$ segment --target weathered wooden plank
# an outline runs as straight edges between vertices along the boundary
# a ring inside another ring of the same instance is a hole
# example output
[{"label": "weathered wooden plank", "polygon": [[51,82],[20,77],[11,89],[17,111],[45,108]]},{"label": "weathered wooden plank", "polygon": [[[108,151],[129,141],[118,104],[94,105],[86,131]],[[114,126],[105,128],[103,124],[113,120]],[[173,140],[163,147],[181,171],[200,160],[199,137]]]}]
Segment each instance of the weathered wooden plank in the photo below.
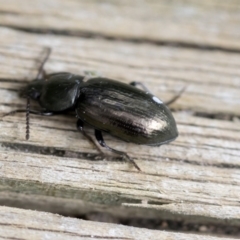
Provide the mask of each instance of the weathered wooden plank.
[{"label": "weathered wooden plank", "polygon": [[[78,39],[66,37],[31,34],[25,34],[7,29],[1,27],[0,51],[1,55],[0,62],[1,66],[0,73],[2,79],[14,79],[20,83],[26,78],[31,79],[36,75],[37,67],[41,58],[44,45],[53,47],[53,52],[49,60],[46,65],[47,72],[66,71],[77,73],[81,73],[85,70],[96,71],[104,76],[111,77],[126,82],[137,80],[146,83],[149,89],[160,98],[165,99],[169,99],[184,87],[188,88],[179,100],[172,107],[176,109],[181,109],[190,110],[196,113],[229,115],[240,116],[240,83],[239,79],[240,73],[240,69],[238,63],[240,60],[240,54],[229,53],[218,51],[205,51],[172,47],[166,47],[154,46],[147,44],[136,44],[117,41],[109,41],[97,39]],[[1,103],[6,104],[12,93],[7,93],[2,90],[1,94],[5,95]],[[18,89],[19,85],[14,86],[7,83],[0,84],[5,88]],[[20,101],[16,98],[12,103],[16,104]]]},{"label": "weathered wooden plank", "polygon": [[[26,208],[35,208],[63,213],[97,211],[106,211],[121,216],[134,215],[144,217],[173,218],[190,219],[196,221],[223,223],[227,221],[229,225],[240,226],[240,160],[240,126],[239,122],[208,119],[191,116],[191,112],[184,111],[175,113],[180,134],[179,138],[171,144],[157,148],[126,143],[105,135],[106,141],[113,147],[129,153],[135,160],[144,172],[140,173],[129,164],[113,161],[92,161],[99,157],[98,152],[75,129],[76,118],[59,116],[44,118],[31,116],[31,141],[25,142],[25,117],[21,114],[6,117],[0,121],[0,167],[0,203],[12,206],[20,206]],[[46,71],[68,71],[79,73],[85,70],[96,70],[106,76],[116,78],[126,82],[134,80],[144,81],[156,96],[168,99],[187,84],[187,89],[179,101],[173,105],[174,110],[182,109],[206,113],[239,115],[239,69],[237,63],[240,55],[223,52],[212,52],[170,47],[157,47],[146,44],[140,45],[117,41],[111,42],[104,40],[74,38],[26,34],[1,28],[0,50],[1,54],[0,82],[0,109],[2,113],[24,106],[24,100],[18,97],[17,90],[26,83],[26,77],[32,79],[36,73],[36,67],[44,46],[51,46],[54,51],[46,65]]]},{"label": "weathered wooden plank", "polygon": [[70,239],[100,239],[139,240],[154,240],[158,239],[165,240],[189,240],[194,239],[209,240],[230,239],[228,238],[222,238],[191,234],[177,233],[172,232],[151,230],[114,224],[94,222],[64,217],[54,214],[34,211],[5,207],[0,207],[0,238],[5,239],[19,239],[28,240],[36,239],[34,240],[42,239],[40,240],[49,239]]},{"label": "weathered wooden plank", "polygon": [[[56,202],[64,200],[72,201],[78,209],[76,200],[81,200],[90,203],[97,210],[102,210],[105,204],[109,206],[109,211],[118,215],[123,206],[129,207],[137,216],[145,216],[145,210],[151,210],[147,216],[172,218],[177,216],[186,219],[194,219],[198,221],[225,222],[227,219],[229,224],[240,225],[240,209],[239,200],[240,196],[239,145],[239,124],[234,125],[235,129],[224,129],[231,124],[224,121],[213,121],[214,127],[204,126],[208,120],[196,118],[191,118],[186,127],[181,115],[175,115],[179,123],[180,136],[177,141],[172,144],[156,148],[123,143],[106,135],[106,140],[119,149],[126,151],[135,158],[139,166],[144,170],[139,174],[132,166],[126,163],[107,161],[89,161],[98,155],[89,143],[85,141],[79,133],[74,132],[74,125],[72,119],[56,118],[41,119],[37,118],[32,119],[31,141],[27,142],[23,140],[25,129],[24,119],[20,116],[8,117],[0,124],[0,128],[5,130],[1,132],[1,189],[6,193],[0,201],[4,204],[9,204],[9,199],[15,199],[15,204],[19,202],[13,193],[20,192],[19,199],[27,197],[23,195],[28,194],[30,198],[35,195],[45,198],[44,203],[53,197]],[[209,136],[205,133],[209,132],[215,131]],[[121,214],[130,214],[127,210]],[[33,200],[37,205],[38,198]],[[53,128],[57,121],[57,128]],[[195,126],[190,125],[191,120]],[[223,146],[225,142],[228,146]]]},{"label": "weathered wooden plank", "polygon": [[[239,164],[239,134],[240,128],[238,123],[205,119],[180,114],[175,114],[179,126],[180,136],[177,141],[172,144],[156,148],[123,143],[106,135],[106,141],[111,142],[111,146],[116,146],[121,150],[127,151],[138,163],[144,172],[138,174],[130,164],[116,162],[88,161],[98,155],[95,149],[75,131],[75,119],[59,117],[47,118],[33,117],[31,121],[31,138],[29,142],[24,142],[25,130],[25,118],[20,115],[7,117],[0,122],[2,147],[1,148],[1,185],[2,191],[7,189],[7,194],[2,198],[2,203],[7,204],[10,200],[16,197],[12,194],[20,191],[23,194],[28,193],[31,197],[36,194],[40,197],[46,197],[45,202],[50,196],[56,198],[56,203],[59,199],[89,201],[94,205],[100,204],[99,211],[104,204],[118,206],[122,205],[139,207],[154,210],[152,214],[156,216],[163,215],[169,217],[196,218],[216,222],[222,222],[228,219],[230,224],[239,225],[240,212],[239,203]],[[18,99],[15,92],[6,90],[11,97]],[[135,214],[144,215],[145,211],[137,209]],[[5,106],[3,111],[10,111],[9,107]],[[6,83],[10,85],[16,83]]]},{"label": "weathered wooden plank", "polygon": [[17,27],[25,29],[43,29],[59,31],[81,33],[88,36],[97,35],[109,37],[164,42],[195,44],[202,46],[207,45],[232,49],[240,49],[240,32],[239,28],[240,20],[240,8],[239,1],[233,0],[208,0],[198,1],[180,0],[168,1],[162,0],[140,1],[136,0],[130,2],[126,0],[112,1],[109,0],[99,1],[94,0],[90,1],[66,0],[56,1],[52,0],[34,1],[22,0],[20,5],[17,0],[0,0],[0,7],[1,11],[0,20],[1,25],[5,25]]},{"label": "weathered wooden plank", "polygon": [[[47,72],[66,71],[81,73],[85,70],[95,70],[104,76],[116,78],[124,82],[136,80],[144,82],[155,95],[165,100],[170,98],[186,85],[186,90],[182,97],[172,106],[178,125],[180,137],[172,144],[156,148],[125,143],[106,135],[105,139],[112,147],[128,152],[143,170],[140,174],[131,164],[114,161],[101,161],[98,153],[75,129],[76,118],[59,116],[50,118],[31,117],[31,141],[25,141],[25,116],[21,114],[0,119],[0,204],[72,215],[87,213],[94,211],[106,212],[120,217],[133,216],[168,219],[184,219],[192,222],[219,223],[240,226],[240,169],[240,138],[240,108],[239,33],[240,11],[239,2],[232,0],[226,2],[222,0],[200,1],[158,1],[154,0],[142,2],[134,1],[52,1],[21,1],[21,5],[14,0],[0,1],[0,24],[33,31],[44,30],[81,36],[86,34],[91,39],[35,34],[26,34],[0,27],[0,115],[14,109],[24,107],[25,101],[18,98],[17,91],[36,75],[36,71],[44,46],[51,46],[54,51],[46,66]],[[0,238],[22,237],[28,239],[58,234],[61,220],[68,221],[66,226],[61,222],[61,231],[63,225],[68,232],[61,232],[57,238],[75,237],[88,238],[95,232],[100,233],[94,237],[112,237],[112,225],[77,221],[53,215],[1,207]],[[153,231],[143,229],[140,236],[150,240],[152,236],[162,239],[211,239],[205,236],[187,235]],[[138,239],[139,229],[124,227],[114,224],[114,229],[122,232],[121,239]],[[194,116],[203,114],[224,117],[225,121],[206,119]],[[168,46],[170,43],[179,44],[180,47]],[[105,40],[110,36],[114,41]],[[135,40],[146,43],[136,44]],[[73,226],[78,230],[72,232]],[[202,50],[198,46],[206,46]],[[150,42],[158,45],[145,44]]]}]

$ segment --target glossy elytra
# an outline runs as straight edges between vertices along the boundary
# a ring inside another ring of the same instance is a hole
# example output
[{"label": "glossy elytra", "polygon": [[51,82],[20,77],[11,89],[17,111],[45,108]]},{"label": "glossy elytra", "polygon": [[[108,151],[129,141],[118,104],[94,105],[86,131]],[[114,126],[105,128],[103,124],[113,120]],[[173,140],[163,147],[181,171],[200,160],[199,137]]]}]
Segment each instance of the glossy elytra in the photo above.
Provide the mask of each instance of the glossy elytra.
[{"label": "glossy elytra", "polygon": [[[129,85],[115,80],[99,77],[94,77],[86,78],[86,77],[66,72],[44,75],[43,67],[48,58],[51,50],[47,48],[47,54],[40,68],[37,79],[31,82],[23,89],[22,93],[27,99],[27,110],[21,109],[13,112],[18,112],[27,111],[27,129],[26,138],[29,139],[29,113],[41,115],[51,115],[58,114],[67,110],[75,110],[77,118],[77,129],[83,133],[86,137],[94,143],[90,136],[84,131],[84,124],[90,124],[95,130],[95,137],[100,145],[118,154],[131,161],[138,170],[141,170],[137,165],[126,153],[111,148],[103,141],[102,132],[106,132],[122,140],[138,144],[157,146],[173,141],[178,135],[176,123],[172,114],[168,107],[159,99],[148,91],[141,83],[133,82]],[[30,109],[30,98],[36,100],[40,105],[43,111],[39,112]],[[169,104],[176,100],[180,95],[179,93],[175,98],[168,102]],[[136,85],[140,85],[143,89],[137,88]]]}]

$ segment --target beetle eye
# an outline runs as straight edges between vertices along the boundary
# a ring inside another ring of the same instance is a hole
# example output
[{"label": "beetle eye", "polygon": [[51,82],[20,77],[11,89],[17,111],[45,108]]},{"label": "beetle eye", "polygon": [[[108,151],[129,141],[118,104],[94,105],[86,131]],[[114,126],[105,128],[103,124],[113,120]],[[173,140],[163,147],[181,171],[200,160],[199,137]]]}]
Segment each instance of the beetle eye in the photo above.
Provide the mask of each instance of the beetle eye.
[{"label": "beetle eye", "polygon": [[42,93],[43,84],[42,81],[35,81],[37,80],[34,81],[30,83],[29,83],[27,87],[23,88],[20,94],[23,97],[29,97],[36,100],[39,98]]},{"label": "beetle eye", "polygon": [[21,93],[20,91],[20,96],[23,97],[29,97],[33,99],[37,99],[36,100],[40,97],[41,93],[39,90],[33,87],[28,87],[30,88],[26,88],[22,89]]},{"label": "beetle eye", "polygon": [[38,99],[40,96],[40,92],[35,89],[36,88],[31,88],[31,91],[30,89],[29,94],[26,94],[29,96],[33,99]]}]

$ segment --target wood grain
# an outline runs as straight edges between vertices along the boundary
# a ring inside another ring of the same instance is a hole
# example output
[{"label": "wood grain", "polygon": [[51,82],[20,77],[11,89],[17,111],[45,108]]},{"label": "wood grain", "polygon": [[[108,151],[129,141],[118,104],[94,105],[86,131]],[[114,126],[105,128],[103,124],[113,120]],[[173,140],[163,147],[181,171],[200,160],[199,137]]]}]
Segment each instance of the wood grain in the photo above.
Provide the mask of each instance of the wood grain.
[{"label": "wood grain", "polygon": [[[66,71],[81,73],[85,70],[95,70],[100,74],[127,82],[135,80],[143,81],[154,94],[163,99],[168,99],[187,85],[187,89],[181,98],[172,106],[180,134],[179,138],[171,144],[157,148],[126,143],[106,135],[105,140],[110,146],[129,153],[144,172],[137,172],[131,164],[117,161],[99,161],[99,153],[75,129],[76,118],[71,116],[37,117],[31,116],[31,139],[25,142],[25,118],[23,113],[6,117],[0,120],[0,168],[0,204],[37,209],[67,214],[74,213],[85,213],[91,211],[103,211],[123,217],[132,216],[190,220],[194,222],[209,222],[240,226],[240,150],[240,124],[238,118],[240,111],[239,107],[240,98],[238,61],[240,55],[221,51],[216,52],[163,46],[155,46],[148,44],[136,44],[119,41],[112,42],[107,40],[78,38],[24,33],[0,27],[0,42],[1,61],[0,76],[0,109],[2,114],[25,106],[25,100],[19,98],[17,91],[36,75],[37,67],[42,56],[44,46],[52,46],[53,52],[46,66],[47,72]],[[227,116],[227,120],[219,120],[194,116],[201,113]],[[86,130],[91,133],[91,129]]]},{"label": "wood grain", "polygon": [[[135,80],[144,82],[151,91],[158,97],[164,100],[168,100],[177,94],[182,88],[187,87],[181,98],[171,107],[175,110],[182,109],[190,111],[194,114],[200,114],[218,116],[240,116],[240,70],[238,62],[240,62],[240,55],[221,51],[212,52],[195,49],[171,47],[167,46],[154,46],[150,44],[138,44],[115,41],[66,37],[32,34],[26,34],[4,28],[1,28],[0,50],[1,56],[0,62],[1,66],[0,73],[2,79],[12,79],[18,84],[9,86],[14,91],[18,90],[24,78],[30,80],[36,76],[37,68],[42,57],[44,46],[52,47],[53,52],[49,60],[46,65],[46,72],[68,71],[80,74],[86,71],[96,71],[97,74],[120,80],[127,83]],[[9,88],[8,83],[2,83],[2,87]],[[12,104],[18,104],[19,100],[16,97]],[[7,103],[7,96],[5,96],[3,102]]]},{"label": "wood grain", "polygon": [[[28,209],[34,209],[74,216],[95,211],[109,213],[123,218],[132,217],[183,220],[194,223],[209,223],[240,227],[240,70],[239,66],[240,58],[240,8],[239,1],[207,0],[200,1],[178,0],[169,1],[159,0],[142,1],[108,0],[101,1],[55,0],[30,1],[0,0],[0,115],[19,108],[25,108],[25,100],[18,97],[18,91],[36,76],[37,69],[43,56],[43,47],[51,47],[53,52],[46,66],[46,72],[67,71],[82,74],[86,71],[96,71],[96,74],[117,79],[124,82],[141,81],[158,97],[166,101],[186,87],[185,91],[181,98],[171,106],[178,124],[180,136],[171,144],[156,148],[125,143],[108,135],[103,136],[107,143],[112,147],[129,153],[143,171],[139,173],[131,164],[113,159],[102,160],[98,152],[75,128],[76,120],[74,116],[56,116],[47,118],[31,116],[31,127],[30,140],[25,142],[25,115],[21,114],[0,118],[0,204]],[[61,239],[88,238],[105,239],[218,239],[206,236],[172,233],[125,227],[119,225],[96,223],[61,217],[57,215],[5,207],[0,207],[0,238],[44,239],[48,237]],[[87,132],[92,134],[92,129],[87,127]],[[33,108],[38,105],[31,103]]]},{"label": "wood grain", "polygon": [[1,12],[0,19],[1,25],[14,27],[27,30],[43,30],[89,36],[100,36],[110,38],[119,38],[140,41],[150,41],[159,43],[186,44],[192,46],[198,46],[227,49],[231,51],[239,51],[240,47],[240,32],[239,28],[240,20],[240,6],[238,1],[234,0],[205,0],[201,1],[193,0],[176,0],[170,1],[160,0],[141,1],[135,0],[130,2],[126,0],[111,1],[111,0],[98,1],[94,0],[89,1],[67,0],[50,0],[34,1],[22,0],[20,5],[16,0],[0,0],[0,6]]},{"label": "wood grain", "polygon": [[129,227],[121,225],[95,222],[63,217],[56,214],[47,213],[6,207],[0,207],[0,238],[5,239],[21,239],[25,240],[40,239],[65,239],[103,239],[126,240],[153,240],[157,239],[166,240],[189,240],[193,239],[210,240],[218,240],[224,238],[213,237],[201,235],[177,233],[136,228],[134,227]]}]

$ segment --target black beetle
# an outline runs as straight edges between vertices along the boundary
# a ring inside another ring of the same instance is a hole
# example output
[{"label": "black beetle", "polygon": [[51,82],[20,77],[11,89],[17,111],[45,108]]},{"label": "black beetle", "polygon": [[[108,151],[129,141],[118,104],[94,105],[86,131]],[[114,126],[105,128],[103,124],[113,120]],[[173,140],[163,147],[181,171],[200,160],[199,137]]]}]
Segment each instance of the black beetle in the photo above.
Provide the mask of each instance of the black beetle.
[{"label": "black beetle", "polygon": [[[139,171],[140,169],[134,161],[125,153],[111,148],[105,144],[102,135],[102,131],[117,137],[122,140],[138,144],[157,146],[170,142],[177,138],[178,132],[175,120],[171,112],[163,102],[153,95],[139,82],[133,82],[129,85],[115,80],[99,77],[92,77],[88,78],[85,76],[75,75],[71,73],[65,72],[51,74],[40,77],[43,72],[43,67],[50,54],[50,49],[47,49],[47,54],[39,70],[37,79],[28,84],[22,91],[22,95],[26,97],[28,101],[27,108],[27,129],[26,138],[29,139],[29,113],[41,115],[52,115],[64,112],[67,110],[75,110],[77,118],[77,129],[82,132],[90,141],[94,142],[85,132],[83,128],[85,122],[90,125],[95,129],[95,136],[100,145],[130,160]],[[30,109],[29,104],[31,99],[37,100],[42,108],[41,113]],[[167,103],[170,104],[181,95],[179,94]],[[135,86],[140,84],[143,90]],[[13,112],[23,112],[21,109]]]}]

